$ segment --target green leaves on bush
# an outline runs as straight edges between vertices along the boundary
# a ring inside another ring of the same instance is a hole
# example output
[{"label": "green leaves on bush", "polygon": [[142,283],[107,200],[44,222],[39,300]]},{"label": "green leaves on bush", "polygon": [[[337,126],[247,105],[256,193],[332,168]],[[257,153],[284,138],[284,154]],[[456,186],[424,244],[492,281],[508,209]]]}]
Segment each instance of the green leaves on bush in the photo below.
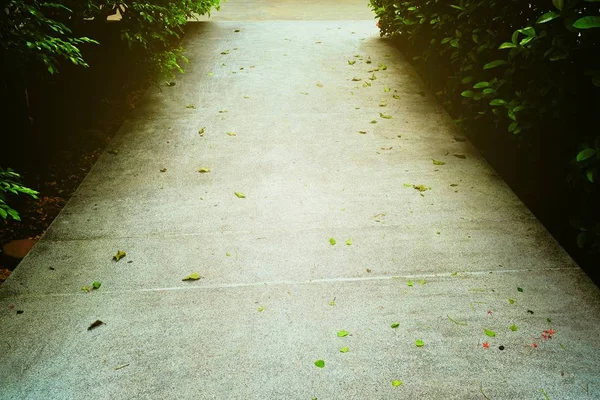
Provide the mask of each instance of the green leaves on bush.
[{"label": "green leaves on bush", "polygon": [[484,69],[489,69],[494,68],[499,66],[508,64],[508,62],[504,60],[496,60],[494,61],[493,61],[484,65],[483,68]]},{"label": "green leaves on bush", "polygon": [[85,43],[99,44],[95,40],[85,37],[75,37],[72,31],[64,22],[74,17],[72,11],[58,0],[54,2],[46,2],[35,0],[30,1],[22,0],[8,0],[2,7],[0,15],[0,51],[3,60],[11,60],[1,64],[2,79],[6,79],[17,72],[28,69],[35,64],[41,64],[51,74],[58,72],[60,62],[65,61],[85,67],[89,66],[84,60],[78,46]]},{"label": "green leaves on bush", "polygon": [[5,219],[9,217],[20,222],[20,214],[7,203],[8,200],[7,195],[11,195],[25,194],[37,199],[38,192],[22,185],[21,180],[21,176],[13,170],[9,168],[7,170],[0,168],[0,218]]},{"label": "green leaves on bush", "polygon": [[551,21],[559,17],[561,15],[553,10],[542,15],[536,22],[538,24],[546,23],[547,22]]},{"label": "green leaves on bush", "polygon": [[[595,215],[600,191],[596,176],[600,170],[600,132],[587,129],[596,125],[595,114],[588,112],[600,99],[600,65],[597,55],[600,51],[600,12],[597,6],[600,0],[557,0],[529,3],[518,0],[492,1],[474,0],[452,4],[442,0],[371,0],[371,6],[377,16],[382,36],[394,36],[402,50],[427,77],[456,122],[464,128],[488,134],[500,134],[501,130],[520,137],[534,151],[545,152],[548,142],[551,148],[575,149],[586,143],[586,149],[573,155],[572,173],[569,179],[574,190],[572,196],[577,204],[588,202],[588,209],[580,208],[582,214]],[[600,252],[600,219],[596,217],[584,224],[586,243]]]},{"label": "green leaves on bush", "polygon": [[595,149],[591,149],[590,148],[580,151],[577,155],[576,160],[577,162],[581,162],[590,158],[594,156],[597,152]]},{"label": "green leaves on bush", "polygon": [[180,64],[187,61],[183,56],[181,48],[173,47],[173,40],[179,38],[188,19],[209,13],[212,8],[219,9],[219,0],[181,0],[173,1],[155,0],[143,1],[127,0],[116,3],[109,0],[84,0],[76,2],[68,0],[56,0],[49,2],[34,0],[7,0],[0,15],[0,49],[3,58],[12,62],[3,64],[2,76],[5,77],[8,72],[7,68],[17,71],[34,63],[42,63],[50,74],[58,73],[60,61],[65,61],[85,67],[89,65],[83,59],[79,46],[88,43],[99,44],[94,38],[74,36],[72,29],[76,26],[82,26],[85,19],[97,25],[105,23],[108,17],[118,12],[121,17],[119,23],[122,38],[132,50],[137,52],[141,61],[145,64],[151,76],[157,79],[171,77],[175,71],[182,71]]},{"label": "green leaves on bush", "polygon": [[600,16],[587,16],[589,17],[584,17],[577,20],[573,25],[573,27],[580,29],[600,28]]}]

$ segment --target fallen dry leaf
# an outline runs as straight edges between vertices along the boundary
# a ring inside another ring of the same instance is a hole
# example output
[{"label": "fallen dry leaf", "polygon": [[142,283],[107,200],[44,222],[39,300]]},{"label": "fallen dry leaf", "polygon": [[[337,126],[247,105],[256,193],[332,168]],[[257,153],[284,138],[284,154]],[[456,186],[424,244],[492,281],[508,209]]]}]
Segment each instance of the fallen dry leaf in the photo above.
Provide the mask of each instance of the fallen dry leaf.
[{"label": "fallen dry leaf", "polygon": [[88,330],[91,330],[96,328],[103,324],[104,324],[104,322],[100,320],[97,320],[91,324],[88,328]]},{"label": "fallen dry leaf", "polygon": [[198,280],[202,278],[199,274],[200,273],[195,272],[191,274],[182,279],[182,281],[194,280]]},{"label": "fallen dry leaf", "polygon": [[113,259],[117,262],[122,258],[126,256],[126,252],[122,250],[118,250],[118,251],[113,257]]}]

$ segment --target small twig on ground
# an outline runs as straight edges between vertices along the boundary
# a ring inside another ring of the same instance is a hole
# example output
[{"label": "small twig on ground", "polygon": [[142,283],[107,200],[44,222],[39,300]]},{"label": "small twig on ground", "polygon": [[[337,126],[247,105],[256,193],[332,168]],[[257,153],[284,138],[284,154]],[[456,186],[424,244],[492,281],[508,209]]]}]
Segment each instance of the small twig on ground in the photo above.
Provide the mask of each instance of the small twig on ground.
[{"label": "small twig on ground", "polygon": [[484,398],[488,400],[490,400],[490,398],[484,393],[482,385],[480,385],[480,391]]}]

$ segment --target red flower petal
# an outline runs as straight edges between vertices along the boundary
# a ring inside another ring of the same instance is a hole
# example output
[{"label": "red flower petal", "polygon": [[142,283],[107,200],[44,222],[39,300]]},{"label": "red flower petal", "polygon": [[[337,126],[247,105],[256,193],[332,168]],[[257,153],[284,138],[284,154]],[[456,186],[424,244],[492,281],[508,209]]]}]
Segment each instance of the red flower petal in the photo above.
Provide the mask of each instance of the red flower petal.
[{"label": "red flower petal", "polygon": [[489,343],[487,342],[483,342],[483,347],[485,348],[489,348]]}]

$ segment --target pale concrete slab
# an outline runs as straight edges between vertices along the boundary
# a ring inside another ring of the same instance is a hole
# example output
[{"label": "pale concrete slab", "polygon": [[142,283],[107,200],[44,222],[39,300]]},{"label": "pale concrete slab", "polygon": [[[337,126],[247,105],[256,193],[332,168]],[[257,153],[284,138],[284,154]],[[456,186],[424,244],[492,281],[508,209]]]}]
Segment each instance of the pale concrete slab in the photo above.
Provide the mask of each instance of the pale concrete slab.
[{"label": "pale concrete slab", "polygon": [[[104,154],[56,221],[0,290],[0,399],[77,399],[86,396],[101,399],[234,399],[545,398],[575,399],[600,397],[599,291],[468,142],[464,140],[403,57],[380,36],[363,2],[296,3],[285,1],[226,2],[219,20],[191,25],[184,43],[191,63],[174,86],[151,89],[115,139]],[[101,280],[101,289],[83,294],[80,287]],[[343,20],[300,21],[295,19],[334,17],[338,7]],[[110,259],[121,248],[128,255],[117,263]],[[200,281],[182,282],[193,271],[203,276]],[[88,332],[87,328],[97,318],[106,324]],[[326,361],[324,370],[313,366],[318,358]],[[343,328],[351,333],[344,339],[336,336]],[[552,339],[541,335],[552,328]],[[411,185],[425,185],[424,193]],[[393,388],[392,379],[404,382]]]},{"label": "pale concrete slab", "polygon": [[364,0],[256,0],[249,1],[245,0],[222,0],[220,11],[213,11],[210,16],[201,16],[200,20],[214,20],[218,21],[237,20],[349,20],[373,19],[374,15],[368,7],[368,1]]},{"label": "pale concrete slab", "polygon": [[[3,310],[11,300],[25,313],[3,318],[2,398],[35,399],[42,398],[75,399],[84,395],[99,399],[165,398],[239,399],[256,398],[279,399],[363,399],[416,398],[449,399],[482,398],[481,389],[490,398],[540,398],[542,389],[554,398],[567,399],[597,398],[600,393],[597,383],[597,342],[595,313],[599,306],[597,291],[580,270],[553,271],[429,278],[425,284],[408,287],[404,279],[330,280],[209,287],[204,280],[176,290],[172,287],[116,291],[109,288],[90,294],[31,296],[0,300]],[[549,340],[541,338],[542,331],[551,328],[558,332]],[[88,332],[87,326],[98,318],[106,324]],[[312,364],[320,358],[327,364],[322,370]],[[496,338],[485,336],[485,329],[494,330]],[[404,384],[396,389],[390,381],[401,380]],[[337,334],[342,329],[351,334],[341,339]],[[414,346],[417,339],[425,341],[422,349]],[[349,353],[339,353],[341,347],[349,347]],[[490,347],[484,350],[481,343],[489,341]],[[519,330],[510,331],[514,323]],[[390,328],[397,321],[399,328]]]}]

